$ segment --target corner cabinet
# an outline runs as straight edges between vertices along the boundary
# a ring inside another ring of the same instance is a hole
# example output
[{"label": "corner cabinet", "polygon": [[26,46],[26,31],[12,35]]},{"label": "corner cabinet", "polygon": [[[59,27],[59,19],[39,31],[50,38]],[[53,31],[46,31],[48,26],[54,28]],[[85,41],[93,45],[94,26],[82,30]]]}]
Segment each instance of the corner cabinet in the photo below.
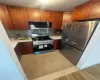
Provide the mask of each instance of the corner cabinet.
[{"label": "corner cabinet", "polygon": [[53,47],[54,50],[59,49],[60,49],[61,45],[61,39],[57,39],[59,40],[54,40],[54,49]]},{"label": "corner cabinet", "polygon": [[13,30],[14,29],[9,15],[6,5],[4,5],[0,4],[0,20],[2,21],[3,25],[6,30]]},{"label": "corner cabinet", "polygon": [[16,7],[14,7],[8,6],[8,10],[13,24],[14,28],[14,30],[28,30],[29,29],[28,26],[28,22],[26,8]]}]

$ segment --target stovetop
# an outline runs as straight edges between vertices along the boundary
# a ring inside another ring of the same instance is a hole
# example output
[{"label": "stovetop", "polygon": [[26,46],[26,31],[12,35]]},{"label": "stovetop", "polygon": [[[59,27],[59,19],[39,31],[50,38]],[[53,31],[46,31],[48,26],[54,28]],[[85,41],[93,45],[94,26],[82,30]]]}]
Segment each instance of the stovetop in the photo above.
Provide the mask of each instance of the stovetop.
[{"label": "stovetop", "polygon": [[32,37],[33,43],[33,45],[38,45],[49,44],[53,44],[54,40],[52,39],[48,36],[37,36],[33,38]]},{"label": "stovetop", "polygon": [[37,41],[42,41],[53,40],[48,36],[37,36],[33,38],[32,39],[32,40]]}]

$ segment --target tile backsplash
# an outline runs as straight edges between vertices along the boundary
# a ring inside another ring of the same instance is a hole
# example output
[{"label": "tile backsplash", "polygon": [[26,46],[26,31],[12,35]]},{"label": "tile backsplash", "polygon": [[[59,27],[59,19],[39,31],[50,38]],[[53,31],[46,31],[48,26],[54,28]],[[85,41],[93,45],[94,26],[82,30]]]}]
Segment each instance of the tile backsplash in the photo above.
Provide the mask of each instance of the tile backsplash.
[{"label": "tile backsplash", "polygon": [[30,37],[30,31],[28,30],[8,30],[7,33],[9,37],[9,38],[13,38],[17,37],[17,34],[19,34],[19,37]]},{"label": "tile backsplash", "polygon": [[[49,29],[47,34],[47,30],[39,29],[41,30],[8,30],[7,33],[9,37],[10,38],[23,37],[31,37],[31,33],[38,34],[46,34],[50,36],[54,36],[61,35],[62,31],[60,30],[55,30]],[[17,35],[18,33],[19,35],[20,36]]]}]

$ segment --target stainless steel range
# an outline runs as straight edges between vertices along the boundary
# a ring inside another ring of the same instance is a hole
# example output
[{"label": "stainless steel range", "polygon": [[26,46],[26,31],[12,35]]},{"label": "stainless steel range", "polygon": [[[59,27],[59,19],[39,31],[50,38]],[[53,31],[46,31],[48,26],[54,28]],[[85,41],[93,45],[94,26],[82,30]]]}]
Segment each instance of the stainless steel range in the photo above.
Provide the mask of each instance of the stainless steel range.
[{"label": "stainless steel range", "polygon": [[54,42],[55,41],[48,36],[35,36],[37,37],[32,37],[33,44],[34,52],[35,53],[40,53],[44,51],[45,52],[46,51],[53,50],[53,47],[54,43],[53,45]]},{"label": "stainless steel range", "polygon": [[51,29],[52,23],[50,22],[29,22],[30,30],[33,43],[33,47],[35,55],[36,54],[38,54],[42,52],[47,52],[48,51],[53,50],[53,44],[54,46],[53,42],[54,44],[54,40],[49,37],[49,29]]}]

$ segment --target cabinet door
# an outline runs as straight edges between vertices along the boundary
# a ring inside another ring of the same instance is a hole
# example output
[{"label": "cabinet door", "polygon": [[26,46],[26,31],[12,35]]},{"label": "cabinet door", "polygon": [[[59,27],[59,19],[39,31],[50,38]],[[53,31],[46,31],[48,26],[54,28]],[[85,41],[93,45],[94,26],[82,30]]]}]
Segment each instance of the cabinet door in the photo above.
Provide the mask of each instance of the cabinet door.
[{"label": "cabinet door", "polygon": [[99,0],[95,0],[97,1],[94,1],[90,12],[88,18],[89,19],[93,19],[100,18],[100,1]]},{"label": "cabinet door", "polygon": [[30,21],[40,21],[40,11],[37,9],[31,9],[27,8],[27,13],[29,22]]},{"label": "cabinet door", "polygon": [[58,28],[57,25],[57,13],[56,12],[52,12],[52,29],[57,29]]},{"label": "cabinet door", "polygon": [[59,29],[62,29],[62,23],[63,17],[63,13],[61,11],[60,16],[60,25]]},{"label": "cabinet door", "polygon": [[8,30],[13,30],[13,26],[8,12],[6,5],[0,5],[0,18],[3,24],[5,29]]},{"label": "cabinet door", "polygon": [[50,11],[42,11],[41,9],[40,14],[40,20],[42,21],[46,21],[51,22],[51,18],[52,16]]},{"label": "cabinet door", "polygon": [[14,50],[15,50],[17,56],[20,61],[22,54],[23,56],[22,51],[22,44],[20,43],[18,43]]},{"label": "cabinet door", "polygon": [[28,54],[33,53],[32,42],[23,42],[22,45],[23,46],[22,49],[22,53],[24,54]]},{"label": "cabinet door", "polygon": [[61,44],[61,40],[60,39],[58,40],[54,40],[54,49],[53,47],[54,50],[59,49],[60,49]]},{"label": "cabinet door", "polygon": [[88,19],[88,15],[92,6],[92,4],[93,3],[89,2],[87,3],[86,3],[77,7],[73,10],[72,17],[72,19],[73,21],[82,20]]},{"label": "cabinet door", "polygon": [[32,42],[27,42],[28,47],[28,51],[29,53],[33,53],[33,47]]},{"label": "cabinet door", "polygon": [[61,12],[58,12],[57,15],[57,24],[58,28],[56,29],[61,29],[62,25],[62,21],[63,15]]},{"label": "cabinet door", "polygon": [[26,8],[14,7],[8,7],[9,13],[13,23],[15,31],[16,30],[28,30],[29,29],[28,26],[28,21],[27,17]]},{"label": "cabinet door", "polygon": [[52,12],[52,28],[55,29],[60,29],[62,24],[62,13],[58,12]]},{"label": "cabinet door", "polygon": [[71,23],[72,21],[72,13],[70,12],[64,12],[63,15],[63,24],[66,23]]}]

